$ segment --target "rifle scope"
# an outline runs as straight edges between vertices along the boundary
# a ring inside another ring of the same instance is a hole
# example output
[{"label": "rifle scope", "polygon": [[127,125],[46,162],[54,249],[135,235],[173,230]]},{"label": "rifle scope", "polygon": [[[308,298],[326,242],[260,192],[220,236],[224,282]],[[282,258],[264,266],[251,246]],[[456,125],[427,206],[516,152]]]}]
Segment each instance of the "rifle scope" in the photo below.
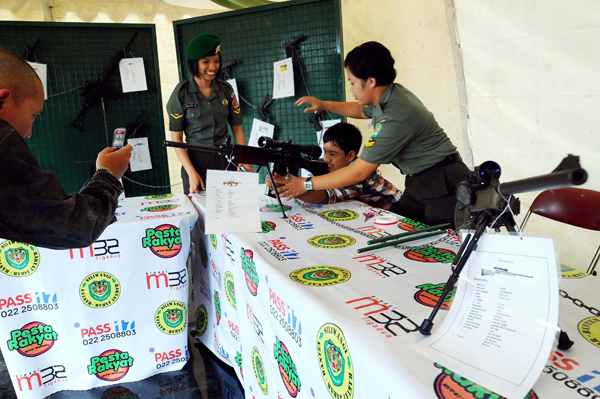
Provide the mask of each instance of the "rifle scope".
[{"label": "rifle scope", "polygon": [[[492,199],[500,201],[497,197],[497,193],[505,197],[516,194],[533,191],[555,189],[584,184],[587,179],[587,172],[579,165],[579,157],[568,155],[554,171],[548,174],[533,177],[506,183],[499,183],[501,172],[500,166],[495,161],[487,161],[478,166],[468,175],[466,180],[456,185],[456,194],[458,202],[464,206],[469,206],[477,203],[485,209],[494,208]],[[493,190],[496,194],[490,195]]]},{"label": "rifle scope", "polygon": [[258,140],[258,147],[269,149],[280,148],[285,151],[298,154],[303,153],[307,155],[311,159],[317,159],[321,156],[322,152],[320,147],[316,145],[305,145],[295,144],[289,139],[284,142],[278,141],[265,136],[261,136]]}]

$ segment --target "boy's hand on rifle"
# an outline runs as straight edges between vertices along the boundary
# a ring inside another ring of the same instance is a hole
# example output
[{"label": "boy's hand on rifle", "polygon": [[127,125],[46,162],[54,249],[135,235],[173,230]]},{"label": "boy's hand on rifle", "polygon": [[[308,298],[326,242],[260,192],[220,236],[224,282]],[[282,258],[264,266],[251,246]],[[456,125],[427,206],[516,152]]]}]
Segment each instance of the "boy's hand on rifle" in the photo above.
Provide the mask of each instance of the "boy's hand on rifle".
[{"label": "boy's hand on rifle", "polygon": [[289,180],[284,179],[280,176],[274,176],[275,182],[277,186],[280,196],[285,197],[287,201],[295,198],[307,192],[304,186],[304,181],[307,179],[302,177],[292,176]]},{"label": "boy's hand on rifle", "polygon": [[[273,176],[278,191],[283,184],[283,182],[287,181],[286,179],[274,172]],[[265,183],[267,187],[270,191],[273,191],[273,186],[271,182],[271,180],[268,175],[265,179]]]}]

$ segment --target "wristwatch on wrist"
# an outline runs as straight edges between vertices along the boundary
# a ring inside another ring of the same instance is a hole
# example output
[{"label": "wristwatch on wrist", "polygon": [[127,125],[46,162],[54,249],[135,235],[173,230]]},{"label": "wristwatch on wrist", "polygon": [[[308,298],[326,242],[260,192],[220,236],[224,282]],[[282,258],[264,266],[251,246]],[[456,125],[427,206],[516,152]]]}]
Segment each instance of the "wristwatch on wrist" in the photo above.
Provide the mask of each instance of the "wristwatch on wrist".
[{"label": "wristwatch on wrist", "polygon": [[312,180],[311,182],[312,177],[308,177],[304,182],[304,188],[308,191],[313,191],[313,187]]}]

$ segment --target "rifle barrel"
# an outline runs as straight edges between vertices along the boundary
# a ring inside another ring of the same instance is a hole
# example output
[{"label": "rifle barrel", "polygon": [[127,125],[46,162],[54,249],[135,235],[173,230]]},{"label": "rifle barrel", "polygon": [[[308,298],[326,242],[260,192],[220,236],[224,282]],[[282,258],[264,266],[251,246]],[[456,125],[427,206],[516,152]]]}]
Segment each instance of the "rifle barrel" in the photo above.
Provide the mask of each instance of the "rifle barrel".
[{"label": "rifle barrel", "polygon": [[226,148],[207,146],[197,145],[165,140],[162,143],[163,146],[168,147],[180,148],[188,150],[195,150],[222,155],[231,155],[234,149],[230,148]]},{"label": "rifle barrel", "polygon": [[551,173],[543,175],[501,184],[496,188],[499,194],[506,196],[526,192],[533,191],[555,189],[576,185],[580,185],[586,182],[587,178],[587,172],[583,169],[579,167]]}]

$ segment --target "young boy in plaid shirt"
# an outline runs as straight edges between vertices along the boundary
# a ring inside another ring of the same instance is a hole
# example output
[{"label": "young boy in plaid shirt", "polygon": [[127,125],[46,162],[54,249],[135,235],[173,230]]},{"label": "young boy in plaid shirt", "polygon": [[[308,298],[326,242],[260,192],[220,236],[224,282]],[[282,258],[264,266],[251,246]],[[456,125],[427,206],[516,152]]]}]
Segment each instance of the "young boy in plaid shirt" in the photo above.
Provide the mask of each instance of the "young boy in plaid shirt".
[{"label": "young boy in plaid shirt", "polygon": [[[383,178],[378,169],[366,179],[350,186],[320,191],[309,191],[297,197],[305,202],[318,203],[334,203],[354,199],[374,207],[388,209],[399,200],[401,193],[393,184]],[[323,145],[325,152],[323,159],[327,164],[330,172],[340,169],[349,165],[355,160],[361,147],[362,137],[361,133],[354,125],[346,123],[338,123],[327,130],[323,137]],[[271,187],[269,179],[266,180],[267,186]]]}]

